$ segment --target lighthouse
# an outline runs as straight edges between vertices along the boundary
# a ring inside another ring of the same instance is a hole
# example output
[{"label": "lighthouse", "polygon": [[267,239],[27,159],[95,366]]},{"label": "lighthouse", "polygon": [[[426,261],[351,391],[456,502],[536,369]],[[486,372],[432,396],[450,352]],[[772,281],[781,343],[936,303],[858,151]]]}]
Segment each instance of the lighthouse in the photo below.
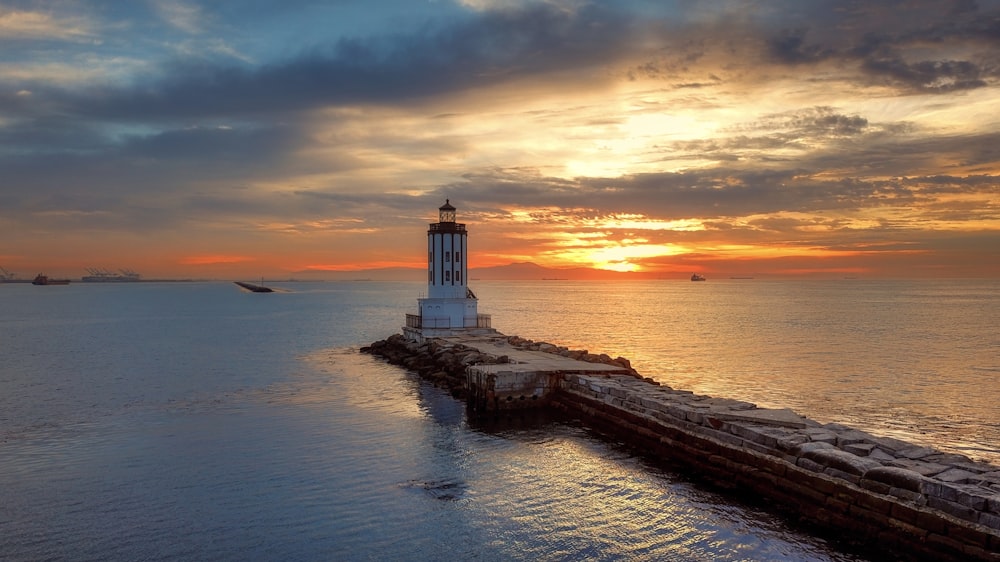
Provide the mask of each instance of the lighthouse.
[{"label": "lighthouse", "polygon": [[478,314],[478,299],[468,287],[468,233],[465,224],[456,222],[456,208],[448,200],[440,207],[438,222],[430,224],[427,233],[427,278],[428,286],[427,297],[418,299],[418,315],[407,314],[404,332],[408,339],[420,341],[428,337],[444,337],[469,333],[491,332],[489,315]]}]

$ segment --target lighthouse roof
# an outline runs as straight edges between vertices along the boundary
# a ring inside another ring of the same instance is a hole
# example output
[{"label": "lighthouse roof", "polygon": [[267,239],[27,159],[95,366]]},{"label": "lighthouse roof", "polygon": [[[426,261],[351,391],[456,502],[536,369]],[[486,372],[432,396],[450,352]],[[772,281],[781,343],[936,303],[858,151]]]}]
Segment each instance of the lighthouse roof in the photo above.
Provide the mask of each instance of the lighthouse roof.
[{"label": "lighthouse roof", "polygon": [[443,211],[446,210],[454,211],[455,207],[450,204],[450,199],[446,199],[446,203],[440,207],[438,209]]}]

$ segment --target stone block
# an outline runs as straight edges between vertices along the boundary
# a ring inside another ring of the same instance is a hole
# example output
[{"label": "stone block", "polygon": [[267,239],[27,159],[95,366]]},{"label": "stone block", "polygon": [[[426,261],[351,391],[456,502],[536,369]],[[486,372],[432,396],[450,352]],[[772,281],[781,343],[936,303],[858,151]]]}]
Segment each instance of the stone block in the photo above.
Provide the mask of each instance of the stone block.
[{"label": "stone block", "polygon": [[1000,516],[992,513],[980,512],[978,515],[978,522],[982,525],[990,528],[996,530],[1000,530]]},{"label": "stone block", "polygon": [[855,495],[855,503],[859,506],[884,516],[889,516],[891,512],[894,502],[881,495],[863,492],[860,492]]},{"label": "stone block", "polygon": [[947,555],[952,559],[959,559],[963,553],[964,544],[961,542],[949,537],[936,533],[929,533],[926,538],[926,541],[930,547],[942,553]]},{"label": "stone block", "polygon": [[717,407],[712,407],[714,414],[721,419],[753,425],[762,425],[777,428],[802,429],[807,427],[809,420],[789,409],[740,408],[730,409],[721,409]]},{"label": "stone block", "polygon": [[789,453],[797,451],[799,446],[807,442],[808,442],[808,437],[801,434],[793,434],[777,439],[777,450]]},{"label": "stone block", "polygon": [[731,424],[725,420],[715,416],[711,415],[706,415],[703,420],[703,424],[712,428],[716,430],[727,432],[731,432],[730,426]]},{"label": "stone block", "polygon": [[987,511],[987,497],[988,491],[973,485],[967,485],[960,487],[958,495],[958,503],[965,505],[979,511]]},{"label": "stone block", "polygon": [[959,494],[959,488],[957,485],[945,483],[934,479],[926,478],[920,483],[920,492],[927,496],[951,502],[958,502]]},{"label": "stone block", "polygon": [[971,462],[967,456],[953,453],[944,453],[936,450],[934,453],[923,458],[930,462],[934,462],[947,465],[951,467],[962,463]]},{"label": "stone block", "polygon": [[730,427],[732,433],[744,439],[774,450],[777,446],[777,439],[769,434],[765,428],[758,426],[752,426],[740,424],[734,424]]},{"label": "stone block", "polygon": [[757,465],[760,469],[775,475],[780,478],[784,478],[785,475],[788,468],[788,463],[780,459],[764,454],[766,455],[758,455],[757,461]]},{"label": "stone block", "polygon": [[843,449],[847,445],[851,445],[865,443],[873,443],[873,437],[867,433],[852,429],[837,433],[837,440],[836,444]]},{"label": "stone block", "polygon": [[866,443],[850,443],[848,444],[841,444],[843,450],[860,457],[871,457],[871,454],[876,447],[874,444]]},{"label": "stone block", "polygon": [[863,476],[868,470],[883,466],[876,461],[854,455],[845,451],[837,449],[828,449],[820,448],[804,453],[803,456],[828,467],[836,469],[855,476]]},{"label": "stone block", "polygon": [[801,456],[805,455],[810,452],[822,449],[828,449],[830,450],[835,449],[835,446],[829,443],[825,442],[811,442],[807,443],[804,443],[799,446],[797,453]]},{"label": "stone block", "polygon": [[981,478],[986,482],[995,483],[1000,483],[1000,470],[993,470],[981,474]]},{"label": "stone block", "polygon": [[660,401],[649,397],[639,396],[637,399],[640,404],[645,407],[651,409],[662,409],[663,405]]},{"label": "stone block", "polygon": [[891,454],[894,454],[900,450],[912,448],[914,444],[898,439],[889,437],[873,436],[872,441],[881,449]]},{"label": "stone block", "polygon": [[806,458],[800,457],[795,465],[813,472],[821,473],[826,467],[823,465]]},{"label": "stone block", "polygon": [[828,495],[808,485],[798,483],[785,479],[777,481],[777,487],[781,490],[786,492],[796,499],[796,503],[803,503],[805,500],[814,505],[820,506],[825,505],[829,497]]},{"label": "stone block", "polygon": [[832,496],[827,496],[825,502],[828,509],[837,513],[846,514],[849,512],[851,503],[841,498],[837,498]]},{"label": "stone block", "polygon": [[871,480],[908,490],[916,492],[921,492],[921,487],[924,477],[913,471],[903,468],[883,466],[879,466],[871,469],[865,473],[865,479]]},{"label": "stone block", "polygon": [[998,470],[996,466],[985,462],[975,461],[966,459],[967,460],[950,463],[953,467],[957,468],[978,474],[984,474]]},{"label": "stone block", "polygon": [[820,428],[808,428],[804,431],[811,441],[816,442],[827,443],[831,445],[835,445],[837,441],[837,434],[828,430]]},{"label": "stone block", "polygon": [[978,512],[971,508],[958,503],[942,499],[937,497],[929,496],[927,505],[932,508],[967,521],[978,522]]},{"label": "stone block", "polygon": [[700,424],[702,420],[698,419],[697,421],[688,419],[688,415],[689,411],[679,406],[673,405],[667,405],[664,410],[671,416],[679,420],[689,421],[693,423]]},{"label": "stone block", "polygon": [[836,478],[850,482],[853,484],[859,484],[861,479],[859,475],[847,472],[834,467],[826,467],[823,471],[823,473]]},{"label": "stone block", "polygon": [[896,452],[897,457],[905,458],[913,460],[922,459],[935,454],[938,452],[928,447],[909,446],[911,447]]},{"label": "stone block", "polygon": [[696,429],[700,434],[708,436],[716,441],[729,446],[742,447],[744,443],[744,440],[737,436],[727,432],[716,430],[706,426],[698,426]]},{"label": "stone block", "polygon": [[762,455],[770,455],[774,454],[775,450],[755,442],[744,439],[742,443],[742,446],[753,451]]},{"label": "stone block", "polygon": [[[828,496],[833,496],[838,490],[842,488],[842,483],[831,477],[821,474],[822,465],[817,465],[818,470],[813,471],[807,468],[796,465],[787,468],[785,477],[790,481],[812,488]],[[798,459],[801,461],[812,462],[807,459]],[[852,498],[847,498],[848,503]]]},{"label": "stone block", "polygon": [[892,487],[888,484],[872,480],[865,478],[860,480],[859,484],[863,489],[875,492],[881,494],[888,495]]},{"label": "stone block", "polygon": [[996,553],[1000,553],[1000,533],[992,533],[989,538],[989,545],[988,550]]},{"label": "stone block", "polygon": [[948,527],[947,536],[965,544],[981,548],[988,548],[991,534],[987,529],[977,525],[959,524],[955,524]]},{"label": "stone block", "polygon": [[698,424],[702,424],[704,421],[704,417],[702,413],[697,411],[691,410],[687,410],[685,413],[687,420],[693,423]]},{"label": "stone block", "polygon": [[950,468],[946,465],[923,461],[901,458],[897,458],[896,460],[886,463],[890,466],[894,466],[911,470],[925,476],[934,476]]},{"label": "stone block", "polygon": [[987,497],[986,502],[986,508],[989,512],[994,513],[1000,514],[1000,494],[996,494]]},{"label": "stone block", "polygon": [[965,483],[978,480],[978,473],[976,473],[957,468],[951,468],[934,476],[935,479],[945,482],[952,483]]},{"label": "stone block", "polygon": [[865,507],[859,504],[853,504],[849,506],[848,514],[857,521],[863,523],[866,527],[873,528],[884,528],[890,526],[892,522],[888,516],[884,514],[872,511]]},{"label": "stone block", "polygon": [[926,530],[930,533],[936,533],[944,535],[947,531],[948,524],[941,515],[924,507],[902,502],[894,502],[890,515],[894,518],[911,524]]},{"label": "stone block", "polygon": [[896,487],[891,487],[888,493],[892,496],[921,505],[926,502],[925,497],[923,494],[902,488]]},{"label": "stone block", "polygon": [[898,532],[903,534],[909,539],[913,541],[921,541],[925,539],[929,533],[925,529],[891,517],[886,519],[887,525]]},{"label": "stone block", "polygon": [[873,459],[883,463],[887,463],[895,460],[895,457],[888,453],[877,447],[870,452],[868,456]]}]

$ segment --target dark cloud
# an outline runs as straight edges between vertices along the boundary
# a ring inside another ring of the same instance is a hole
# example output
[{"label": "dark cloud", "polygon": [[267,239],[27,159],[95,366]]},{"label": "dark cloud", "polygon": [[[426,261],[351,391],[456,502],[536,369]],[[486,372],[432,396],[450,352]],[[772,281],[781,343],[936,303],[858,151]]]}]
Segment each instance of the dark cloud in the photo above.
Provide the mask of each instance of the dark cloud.
[{"label": "dark cloud", "polygon": [[739,132],[748,131],[778,131],[787,133],[795,137],[833,137],[856,135],[865,132],[869,124],[867,118],[857,115],[846,115],[838,113],[834,107],[822,107],[803,108],[781,113],[765,115],[754,121],[736,127],[732,129]]},{"label": "dark cloud", "polygon": [[787,64],[800,64],[820,62],[833,56],[835,52],[832,48],[814,44],[806,44],[805,30],[794,30],[768,40],[769,51],[774,59]]},{"label": "dark cloud", "polygon": [[223,65],[202,59],[177,60],[165,68],[163,76],[149,78],[128,88],[93,88],[83,93],[53,90],[37,92],[38,97],[58,101],[62,112],[114,119],[143,120],[236,116],[256,116],[305,110],[328,105],[404,103],[420,98],[497,84],[512,78],[561,72],[565,69],[587,67],[616,59],[629,42],[629,21],[617,13],[597,6],[571,12],[540,5],[525,10],[488,12],[479,17],[440,27],[429,27],[414,33],[367,38],[343,38],[330,48],[318,47],[289,60],[273,62],[259,67]]},{"label": "dark cloud", "polygon": [[153,158],[170,162],[202,160],[221,166],[245,166],[256,173],[260,171],[262,159],[283,158],[303,141],[291,127],[279,126],[261,127],[252,126],[238,127],[191,127],[178,130],[169,130],[149,135],[134,135],[125,137],[120,150],[120,155],[131,158]]},{"label": "dark cloud", "polygon": [[[1000,33],[1000,11],[996,3],[952,2],[855,2],[828,4],[802,5],[797,9],[808,13],[811,26],[775,32],[765,39],[767,56],[775,63],[793,66],[828,62],[858,64],[868,83],[893,86],[903,90],[938,93],[981,88],[997,77],[1000,66],[994,49]],[[950,48],[958,52],[973,53],[966,59],[950,57],[927,58],[927,47],[933,45],[947,54]]]},{"label": "dark cloud", "polygon": [[987,85],[983,77],[985,72],[980,66],[968,61],[921,61],[914,63],[908,63],[898,58],[865,59],[863,68],[874,76],[883,78],[890,82],[899,83],[914,89],[932,92],[946,92],[978,88]]}]

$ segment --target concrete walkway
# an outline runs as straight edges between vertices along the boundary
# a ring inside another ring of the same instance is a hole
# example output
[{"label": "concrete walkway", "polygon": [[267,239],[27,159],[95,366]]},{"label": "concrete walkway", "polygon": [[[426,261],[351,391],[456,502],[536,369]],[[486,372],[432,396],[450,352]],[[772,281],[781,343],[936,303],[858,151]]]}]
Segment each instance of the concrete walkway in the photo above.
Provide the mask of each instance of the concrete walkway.
[{"label": "concrete walkway", "polygon": [[583,361],[547,352],[521,349],[508,344],[505,337],[495,338],[468,336],[439,338],[447,342],[464,344],[481,352],[497,356],[507,356],[511,362],[498,364],[478,364],[473,367],[482,374],[519,373],[554,374],[580,373],[629,374],[628,370],[617,366]]}]

